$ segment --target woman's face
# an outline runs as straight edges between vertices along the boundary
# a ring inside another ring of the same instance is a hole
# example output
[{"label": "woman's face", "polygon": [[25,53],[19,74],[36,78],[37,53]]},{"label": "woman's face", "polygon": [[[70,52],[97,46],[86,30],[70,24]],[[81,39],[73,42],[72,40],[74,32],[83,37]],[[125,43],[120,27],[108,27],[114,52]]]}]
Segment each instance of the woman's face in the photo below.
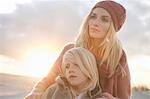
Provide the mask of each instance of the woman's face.
[{"label": "woman's face", "polygon": [[91,13],[89,17],[88,26],[89,26],[88,30],[89,28],[89,33],[90,37],[95,38],[104,38],[106,35],[110,26],[111,22],[111,16],[110,15],[105,9],[101,8],[95,8]]},{"label": "woman's face", "polygon": [[77,88],[77,89],[82,87],[87,83],[88,79],[88,78],[81,70],[78,64],[76,63],[74,58],[67,60],[66,58],[65,61],[65,75],[68,81],[72,86]]}]

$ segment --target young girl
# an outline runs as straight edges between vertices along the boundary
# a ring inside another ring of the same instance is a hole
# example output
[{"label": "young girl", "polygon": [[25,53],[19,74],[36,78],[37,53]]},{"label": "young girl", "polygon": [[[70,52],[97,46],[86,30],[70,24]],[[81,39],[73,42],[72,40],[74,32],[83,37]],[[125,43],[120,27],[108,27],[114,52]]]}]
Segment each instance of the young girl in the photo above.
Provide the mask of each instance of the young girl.
[{"label": "young girl", "polygon": [[93,54],[86,49],[79,47],[75,48],[73,48],[69,50],[64,54],[62,62],[62,67],[61,65],[62,72],[61,76],[58,76],[56,80],[56,83],[50,86],[43,95],[42,98],[43,99],[95,99],[96,97],[100,97],[101,91],[101,89],[99,85],[99,80],[97,67],[95,58]]},{"label": "young girl", "polygon": [[96,4],[91,10],[83,22],[82,27],[81,25],[81,30],[75,44],[69,44],[65,46],[62,52],[58,58],[47,76],[40,81],[34,88],[31,93],[31,94],[28,95],[26,99],[36,99],[41,96],[43,92],[47,89],[48,86],[54,83],[55,79],[58,75],[59,74],[63,56],[66,51],[74,47],[82,47],[88,49],[96,57],[96,61],[98,66],[99,76],[99,82],[102,89],[103,96],[109,99],[119,98],[120,99],[130,99],[131,93],[130,73],[126,56],[125,52],[118,38],[117,37],[117,32],[120,30],[124,23],[126,18],[126,11],[124,7],[120,4],[114,1],[108,0],[104,0],[106,1],[101,1]]}]

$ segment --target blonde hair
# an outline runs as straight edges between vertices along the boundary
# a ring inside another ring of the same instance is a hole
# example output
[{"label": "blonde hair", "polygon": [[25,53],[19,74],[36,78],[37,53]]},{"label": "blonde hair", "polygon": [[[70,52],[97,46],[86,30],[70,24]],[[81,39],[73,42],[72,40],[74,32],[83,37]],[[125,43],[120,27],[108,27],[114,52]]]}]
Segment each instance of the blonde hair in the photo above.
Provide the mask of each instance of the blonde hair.
[{"label": "blonde hair", "polygon": [[[105,63],[110,73],[109,77],[114,74],[115,70],[117,67],[120,61],[120,59],[122,55],[122,47],[120,42],[116,35],[116,31],[115,31],[113,23],[111,22],[106,35],[102,42],[99,44],[97,50],[93,45],[93,44],[92,40],[89,35],[88,26],[88,21],[90,17],[90,13],[93,11],[91,11],[88,15],[83,22],[79,32],[79,35],[76,41],[76,45],[74,46],[79,47],[83,47],[89,49],[95,56],[97,60],[97,64],[99,60],[100,62],[99,66],[102,66],[103,63]],[[122,72],[124,76],[125,74],[123,73],[125,73],[123,69],[121,72]],[[101,59],[98,59],[99,58]]]},{"label": "blonde hair", "polygon": [[85,86],[83,90],[82,88],[82,91],[93,90],[98,84],[99,86],[99,76],[97,67],[95,58],[93,54],[86,49],[79,47],[75,48],[73,48],[69,50],[65,53],[63,57],[62,66],[61,66],[63,74],[65,74],[65,60],[67,57],[67,60],[71,60],[74,59],[74,60],[79,67],[83,74],[84,74],[88,77],[89,81],[86,87]]}]

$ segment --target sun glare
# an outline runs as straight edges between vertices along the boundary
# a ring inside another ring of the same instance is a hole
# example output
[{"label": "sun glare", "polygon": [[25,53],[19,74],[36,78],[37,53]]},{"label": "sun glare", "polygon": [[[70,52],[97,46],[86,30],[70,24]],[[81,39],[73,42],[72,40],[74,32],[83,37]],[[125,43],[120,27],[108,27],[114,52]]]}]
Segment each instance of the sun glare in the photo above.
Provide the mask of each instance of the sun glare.
[{"label": "sun glare", "polygon": [[26,61],[27,65],[34,66],[48,65],[49,65],[49,64],[50,60],[49,62],[50,58],[47,52],[42,52],[40,51],[38,52],[39,51],[35,52],[37,51],[33,52],[28,56]]},{"label": "sun glare", "polygon": [[24,71],[27,75],[34,76],[43,76],[47,74],[55,60],[56,60],[57,56],[56,52],[51,50],[52,51],[45,49],[34,49],[30,51],[26,56],[23,62]]}]

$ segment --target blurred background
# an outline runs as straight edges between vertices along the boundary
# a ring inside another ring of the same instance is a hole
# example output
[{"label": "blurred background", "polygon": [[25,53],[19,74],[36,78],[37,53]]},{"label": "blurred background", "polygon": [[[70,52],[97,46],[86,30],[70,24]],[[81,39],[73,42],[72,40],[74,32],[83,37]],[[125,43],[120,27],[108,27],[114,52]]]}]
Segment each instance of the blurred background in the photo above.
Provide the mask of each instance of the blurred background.
[{"label": "blurred background", "polygon": [[[101,0],[0,0],[0,73],[20,75],[34,77],[42,77],[46,75],[50,69],[52,65],[64,46],[68,43],[74,42],[78,34],[79,29],[82,21],[86,15],[94,5],[94,4]],[[131,73],[132,85],[144,85],[150,87],[150,27],[150,0],[113,0],[122,4],[126,8],[127,12],[127,18],[125,23],[119,33],[116,33],[120,39],[127,54],[128,61]]]}]

